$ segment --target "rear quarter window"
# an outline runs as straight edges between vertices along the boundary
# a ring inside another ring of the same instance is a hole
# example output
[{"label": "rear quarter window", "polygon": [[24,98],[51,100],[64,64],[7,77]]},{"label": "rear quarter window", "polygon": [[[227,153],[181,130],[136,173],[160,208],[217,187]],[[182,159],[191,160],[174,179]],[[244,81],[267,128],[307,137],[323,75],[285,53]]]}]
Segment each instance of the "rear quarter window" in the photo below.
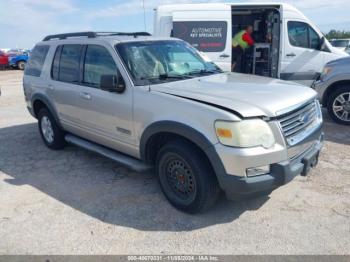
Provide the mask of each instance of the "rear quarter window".
[{"label": "rear quarter window", "polygon": [[24,74],[30,76],[40,77],[42,70],[47,54],[49,50],[49,46],[47,45],[37,45],[39,46],[35,46],[30,55],[30,57],[27,63],[26,68]]}]

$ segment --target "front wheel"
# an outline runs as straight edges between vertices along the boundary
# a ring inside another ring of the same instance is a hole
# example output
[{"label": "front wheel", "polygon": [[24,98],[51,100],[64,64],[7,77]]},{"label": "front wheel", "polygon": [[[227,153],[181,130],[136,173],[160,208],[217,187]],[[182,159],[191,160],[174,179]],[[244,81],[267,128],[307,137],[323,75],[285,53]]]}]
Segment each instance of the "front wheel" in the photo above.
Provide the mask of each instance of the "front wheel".
[{"label": "front wheel", "polygon": [[170,142],[162,147],[157,156],[157,171],[162,191],[171,204],[178,209],[192,214],[201,212],[211,207],[216,201],[219,195],[220,191],[215,175],[208,161],[201,151],[188,142],[180,140],[175,140],[177,141]]},{"label": "front wheel", "polygon": [[329,114],[334,121],[340,124],[346,125],[350,125],[350,86],[343,86],[331,94],[328,103],[327,107]]}]

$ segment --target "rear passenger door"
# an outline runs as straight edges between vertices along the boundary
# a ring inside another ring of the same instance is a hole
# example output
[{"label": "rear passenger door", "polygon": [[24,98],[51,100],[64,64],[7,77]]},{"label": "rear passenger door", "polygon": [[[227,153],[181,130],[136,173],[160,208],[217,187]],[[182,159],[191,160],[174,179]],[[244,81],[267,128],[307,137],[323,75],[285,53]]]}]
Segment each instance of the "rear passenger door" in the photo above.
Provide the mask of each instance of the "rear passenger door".
[{"label": "rear passenger door", "polygon": [[82,76],[80,90],[77,104],[79,108],[79,119],[85,129],[87,135],[90,139],[124,152],[128,150],[128,144],[134,144],[134,140],[132,118],[132,89],[128,85],[128,81],[124,81],[126,85],[126,90],[122,93],[109,92],[101,89],[101,75],[111,75],[120,76],[125,79],[118,70],[116,53],[111,47],[92,44],[84,47],[83,55],[84,59],[82,66]]},{"label": "rear passenger door", "polygon": [[79,82],[80,75],[79,69],[83,46],[78,44],[67,44],[63,45],[59,45],[56,50],[51,70],[51,80],[49,84],[48,91],[56,108],[58,116],[63,126],[67,131],[71,131],[75,127],[79,126],[79,121],[77,103],[80,89]]}]

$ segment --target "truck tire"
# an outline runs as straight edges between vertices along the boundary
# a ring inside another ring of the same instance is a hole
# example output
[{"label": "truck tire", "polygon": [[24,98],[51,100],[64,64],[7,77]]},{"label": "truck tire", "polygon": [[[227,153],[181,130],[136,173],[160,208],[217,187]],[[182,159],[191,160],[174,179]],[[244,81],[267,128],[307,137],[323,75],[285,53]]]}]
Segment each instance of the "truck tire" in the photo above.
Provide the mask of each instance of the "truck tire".
[{"label": "truck tire", "polygon": [[331,118],[337,123],[345,125],[350,125],[350,85],[346,86],[343,86],[330,94],[327,107],[328,112]]},{"label": "truck tire", "polygon": [[56,150],[63,149],[66,143],[64,137],[64,131],[60,129],[56,122],[54,118],[48,109],[44,108],[41,108],[38,114],[38,125],[40,134],[46,146],[51,149]]},{"label": "truck tire", "polygon": [[180,140],[175,140],[165,145],[158,151],[156,162],[156,168],[161,188],[165,196],[174,207],[182,211],[193,214],[202,212],[214,205],[220,193],[220,189],[214,172],[204,155],[200,150],[188,142]]},{"label": "truck tire", "polygon": [[23,71],[25,68],[26,63],[23,61],[18,61],[17,63],[17,67],[18,69]]}]

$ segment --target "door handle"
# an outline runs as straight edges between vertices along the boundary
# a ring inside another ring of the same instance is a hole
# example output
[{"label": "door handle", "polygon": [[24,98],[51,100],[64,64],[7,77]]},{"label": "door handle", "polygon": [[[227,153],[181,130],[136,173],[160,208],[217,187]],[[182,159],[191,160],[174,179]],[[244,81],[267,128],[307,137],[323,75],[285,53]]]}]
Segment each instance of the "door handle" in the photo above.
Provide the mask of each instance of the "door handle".
[{"label": "door handle", "polygon": [[295,57],[297,55],[293,53],[290,53],[285,55],[288,57]]},{"label": "door handle", "polygon": [[81,92],[80,95],[80,97],[87,100],[91,100],[91,94],[90,94],[86,92]]},{"label": "door handle", "polygon": [[48,89],[53,91],[55,88],[52,84],[49,84],[48,87]]},{"label": "door handle", "polygon": [[226,54],[223,54],[219,56],[222,58],[228,58],[230,56]]}]

